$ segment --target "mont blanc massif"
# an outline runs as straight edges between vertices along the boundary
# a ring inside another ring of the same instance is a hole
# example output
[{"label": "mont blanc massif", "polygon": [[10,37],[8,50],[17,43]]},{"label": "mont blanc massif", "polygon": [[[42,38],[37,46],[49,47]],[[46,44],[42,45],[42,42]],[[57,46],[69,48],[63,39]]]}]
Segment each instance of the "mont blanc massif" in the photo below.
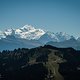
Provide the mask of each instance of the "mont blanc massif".
[{"label": "mont blanc massif", "polygon": [[45,44],[50,45],[57,47],[65,48],[67,47],[71,47],[75,49],[80,50],[80,38],[78,38],[76,39],[75,37],[64,32],[58,32],[56,33],[48,31],[45,31],[41,29],[37,29],[30,25],[27,25],[23,26],[24,27],[18,29],[14,29],[10,28],[11,29],[7,29],[4,31],[0,31],[0,50],[11,50],[19,48],[32,48],[45,45]]}]

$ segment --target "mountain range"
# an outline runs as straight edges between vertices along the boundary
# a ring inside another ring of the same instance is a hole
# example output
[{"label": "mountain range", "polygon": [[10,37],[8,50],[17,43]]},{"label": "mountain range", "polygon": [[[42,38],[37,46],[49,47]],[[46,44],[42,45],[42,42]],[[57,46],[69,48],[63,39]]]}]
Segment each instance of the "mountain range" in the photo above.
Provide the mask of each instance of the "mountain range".
[{"label": "mountain range", "polygon": [[5,38],[9,35],[12,36],[16,36],[14,37],[19,38],[31,40],[40,40],[38,39],[43,40],[44,38],[48,39],[49,37],[49,40],[53,41],[51,40],[56,41],[60,41],[58,42],[70,39],[72,36],[68,34],[67,34],[64,32],[52,33],[54,32],[45,31],[41,29],[37,29],[30,25],[27,25],[23,26],[23,27],[19,29],[15,29],[9,28],[11,29],[7,29],[4,31],[0,31],[0,40],[1,38]]},{"label": "mountain range", "polygon": [[[11,50],[17,48],[24,48],[22,47],[27,48],[31,48],[41,46],[47,43],[52,41],[53,42],[58,43],[56,44],[63,43],[64,45],[64,41],[66,41],[70,40],[74,38],[76,42],[77,41],[80,42],[80,38],[76,39],[75,38],[75,37],[64,32],[62,32],[54,33],[49,31],[45,31],[41,29],[37,29],[30,25],[27,25],[23,26],[24,27],[18,29],[14,29],[10,28],[11,29],[7,29],[4,31],[0,31],[0,50]],[[72,44],[73,43],[68,42],[70,43],[65,43],[70,45],[72,46],[64,46],[67,47],[73,47],[74,48]],[[59,44],[57,47],[60,46]],[[73,44],[76,45],[77,45],[77,44]],[[80,44],[79,42],[78,45],[79,44]],[[64,47],[63,45],[62,47]]]}]

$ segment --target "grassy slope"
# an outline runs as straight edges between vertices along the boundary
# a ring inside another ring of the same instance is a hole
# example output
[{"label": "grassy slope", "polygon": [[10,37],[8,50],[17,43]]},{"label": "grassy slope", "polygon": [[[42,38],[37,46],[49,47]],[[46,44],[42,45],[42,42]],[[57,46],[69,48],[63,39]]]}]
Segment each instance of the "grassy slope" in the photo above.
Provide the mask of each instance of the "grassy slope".
[{"label": "grassy slope", "polygon": [[51,50],[51,52],[48,56],[48,60],[47,65],[49,72],[51,69],[52,75],[54,78],[51,80],[63,80],[63,79],[62,75],[58,72],[59,66],[59,64],[57,64],[62,62],[62,59],[54,54],[56,52],[53,50]]},{"label": "grassy slope", "polygon": [[32,64],[44,63],[43,64],[46,68],[47,66],[48,72],[47,78],[44,79],[46,80],[50,80],[48,79],[55,80],[64,80],[62,76],[58,71],[59,67],[59,64],[57,63],[62,63],[63,62],[62,58],[61,58],[56,55],[55,54],[56,50],[54,50],[50,49],[51,53],[48,54],[48,61],[46,63],[42,62],[36,62],[35,58],[31,59],[29,63],[29,64],[33,65]]}]

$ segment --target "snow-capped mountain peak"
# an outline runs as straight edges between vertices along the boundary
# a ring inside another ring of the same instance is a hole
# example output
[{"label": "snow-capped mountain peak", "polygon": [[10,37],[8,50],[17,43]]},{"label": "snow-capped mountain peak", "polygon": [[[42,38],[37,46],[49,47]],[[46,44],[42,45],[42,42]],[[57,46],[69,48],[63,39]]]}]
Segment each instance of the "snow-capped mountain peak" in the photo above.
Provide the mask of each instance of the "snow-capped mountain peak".
[{"label": "snow-capped mountain peak", "polygon": [[21,30],[26,31],[35,31],[35,28],[30,25],[26,25],[22,27]]},{"label": "snow-capped mountain peak", "polygon": [[2,38],[6,38],[5,34],[1,31],[0,32],[0,40]]},{"label": "snow-capped mountain peak", "polygon": [[68,34],[65,32],[59,32],[55,34],[57,37],[60,43],[61,40],[62,41],[69,40],[72,36]]},{"label": "snow-capped mountain peak", "polygon": [[8,35],[13,36],[16,38],[18,38],[30,40],[38,40],[42,42],[42,41],[45,42],[51,41],[60,42],[65,40],[69,40],[71,37],[71,36],[64,32],[62,32],[54,33],[49,31],[45,31],[41,29],[37,29],[30,25],[26,25],[21,28],[15,29],[9,28],[11,29],[7,29],[4,31],[0,31],[0,40],[2,38],[6,38]]},{"label": "snow-capped mountain peak", "polygon": [[10,29],[6,29],[4,32],[4,33],[6,36],[9,35],[15,35],[15,30],[11,28]]},{"label": "snow-capped mountain peak", "polygon": [[30,25],[26,25],[22,27],[23,28],[17,29],[15,31],[16,36],[15,34],[15,36],[19,38],[28,39],[29,40],[33,39],[38,40],[45,32],[41,29],[37,29]]}]

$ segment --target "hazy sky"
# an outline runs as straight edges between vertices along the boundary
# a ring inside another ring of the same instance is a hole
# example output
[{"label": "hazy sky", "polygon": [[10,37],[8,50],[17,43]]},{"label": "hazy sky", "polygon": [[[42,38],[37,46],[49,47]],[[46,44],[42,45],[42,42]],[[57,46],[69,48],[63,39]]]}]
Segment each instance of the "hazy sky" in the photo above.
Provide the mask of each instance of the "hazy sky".
[{"label": "hazy sky", "polygon": [[35,28],[40,28],[48,30],[54,32],[65,32],[72,35],[76,36],[80,36],[80,0],[0,0],[0,30],[4,30],[4,29],[13,27],[14,28],[18,28],[23,26],[27,24],[31,24],[32,25],[37,27]]}]

